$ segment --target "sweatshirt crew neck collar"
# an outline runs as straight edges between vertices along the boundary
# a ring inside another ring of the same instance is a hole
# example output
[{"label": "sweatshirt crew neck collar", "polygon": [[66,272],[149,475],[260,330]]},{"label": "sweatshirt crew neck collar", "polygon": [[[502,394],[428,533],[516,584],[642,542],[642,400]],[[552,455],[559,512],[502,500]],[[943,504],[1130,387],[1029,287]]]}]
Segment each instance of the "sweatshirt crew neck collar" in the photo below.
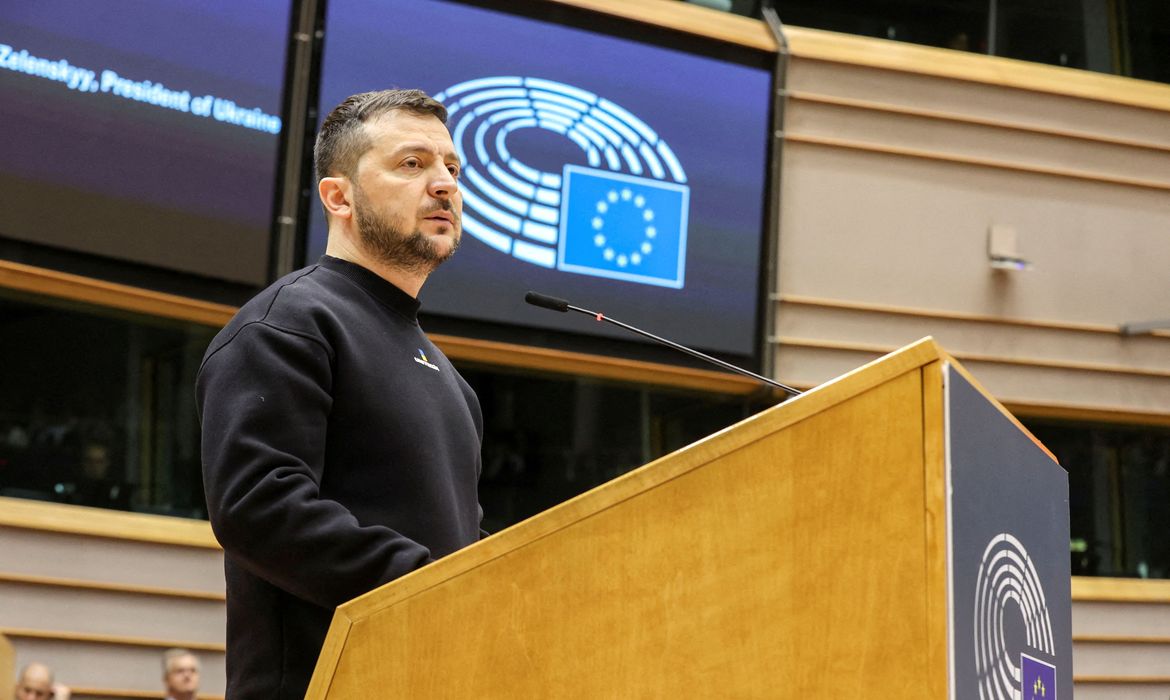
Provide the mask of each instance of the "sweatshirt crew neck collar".
[{"label": "sweatshirt crew neck collar", "polygon": [[419,301],[394,285],[371,271],[355,263],[324,254],[319,261],[320,266],[335,272],[347,278],[387,306],[413,322],[417,322],[417,314],[421,305]]}]

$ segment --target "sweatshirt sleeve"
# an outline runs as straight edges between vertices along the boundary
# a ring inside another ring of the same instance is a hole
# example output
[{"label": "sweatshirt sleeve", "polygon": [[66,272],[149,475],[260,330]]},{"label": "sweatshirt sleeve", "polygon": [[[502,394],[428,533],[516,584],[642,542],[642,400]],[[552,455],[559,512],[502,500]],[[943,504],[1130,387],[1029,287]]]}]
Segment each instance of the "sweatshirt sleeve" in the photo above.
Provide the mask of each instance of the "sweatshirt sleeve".
[{"label": "sweatshirt sleeve", "polygon": [[328,416],[331,408],[331,356],[320,340],[259,322],[252,322],[206,358],[197,379],[197,398],[201,421],[204,483],[212,529],[226,552],[254,574],[303,599],[328,609],[430,562],[429,549],[384,526],[363,526],[341,503],[320,497]]}]

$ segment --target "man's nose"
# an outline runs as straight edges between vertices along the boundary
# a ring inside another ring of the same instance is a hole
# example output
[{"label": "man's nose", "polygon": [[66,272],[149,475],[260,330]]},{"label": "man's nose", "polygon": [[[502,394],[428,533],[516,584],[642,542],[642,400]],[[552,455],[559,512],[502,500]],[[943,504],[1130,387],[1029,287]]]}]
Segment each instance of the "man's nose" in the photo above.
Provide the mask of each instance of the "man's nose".
[{"label": "man's nose", "polygon": [[444,164],[441,168],[431,179],[428,186],[428,193],[433,197],[437,199],[444,199],[449,198],[455,194],[458,190],[458,182]]}]

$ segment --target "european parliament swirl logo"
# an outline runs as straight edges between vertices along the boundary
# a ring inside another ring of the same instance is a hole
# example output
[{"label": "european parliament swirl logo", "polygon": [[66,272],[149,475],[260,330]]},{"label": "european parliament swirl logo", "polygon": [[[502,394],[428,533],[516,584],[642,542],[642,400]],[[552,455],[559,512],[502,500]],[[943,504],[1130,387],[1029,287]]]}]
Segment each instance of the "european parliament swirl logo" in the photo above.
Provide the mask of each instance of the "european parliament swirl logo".
[{"label": "european parliament swirl logo", "polygon": [[[991,539],[984,552],[977,579],[974,612],[976,670],[979,678],[979,695],[982,700],[1057,700],[1056,666],[1036,657],[1040,655],[1054,658],[1055,648],[1051,621],[1041,581],[1034,564],[1020,541],[1009,533],[1001,533]],[[1010,601],[1023,618],[1026,646],[1037,655],[1020,652],[1017,662],[1005,647],[1004,613]]]},{"label": "european parliament swirl logo", "polygon": [[[459,82],[434,96],[448,108],[452,136],[463,166],[464,231],[492,248],[526,262],[568,272],[679,289],[684,286],[689,192],[685,171],[672,150],[649,125],[624,108],[596,94],[563,83],[531,77],[499,76]],[[580,151],[587,165],[533,163],[517,152],[513,134],[530,129],[555,134]]]}]

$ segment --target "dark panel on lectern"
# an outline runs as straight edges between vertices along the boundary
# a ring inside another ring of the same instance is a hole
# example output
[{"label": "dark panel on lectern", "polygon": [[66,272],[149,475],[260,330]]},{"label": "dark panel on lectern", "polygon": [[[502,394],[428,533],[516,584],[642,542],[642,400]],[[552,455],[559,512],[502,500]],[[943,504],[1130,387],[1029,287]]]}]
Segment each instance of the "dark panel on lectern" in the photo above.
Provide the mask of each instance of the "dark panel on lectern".
[{"label": "dark panel on lectern", "polygon": [[948,473],[950,500],[951,609],[953,698],[960,700],[1000,697],[1052,700],[1072,697],[1071,610],[1067,473],[996,407],[949,365],[945,377],[947,391]]}]

